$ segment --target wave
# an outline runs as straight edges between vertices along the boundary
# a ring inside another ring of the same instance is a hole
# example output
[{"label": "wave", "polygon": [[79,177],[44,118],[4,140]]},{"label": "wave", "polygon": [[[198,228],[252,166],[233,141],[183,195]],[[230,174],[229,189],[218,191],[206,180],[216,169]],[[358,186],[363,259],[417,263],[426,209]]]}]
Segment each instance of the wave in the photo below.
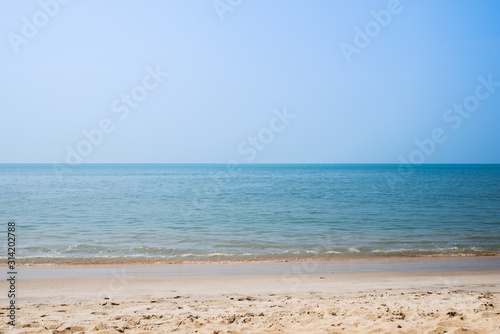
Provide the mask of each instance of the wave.
[{"label": "wave", "polygon": [[[181,252],[177,253],[172,249],[168,249],[168,255],[161,252],[143,253],[134,253],[115,250],[113,253],[86,254],[64,253],[51,250],[42,254],[35,254],[17,257],[17,262],[22,265],[37,264],[59,264],[72,263],[85,264],[124,263],[182,263],[215,262],[276,261],[295,261],[312,260],[323,261],[340,260],[354,258],[395,257],[425,257],[448,256],[467,256],[500,255],[498,250],[493,251],[479,247],[470,247],[460,248],[456,247],[427,249],[367,249],[350,247],[322,250],[299,250],[289,249],[278,252],[252,253],[208,252],[204,253],[192,252]],[[6,257],[0,257],[0,261],[6,261]]]}]

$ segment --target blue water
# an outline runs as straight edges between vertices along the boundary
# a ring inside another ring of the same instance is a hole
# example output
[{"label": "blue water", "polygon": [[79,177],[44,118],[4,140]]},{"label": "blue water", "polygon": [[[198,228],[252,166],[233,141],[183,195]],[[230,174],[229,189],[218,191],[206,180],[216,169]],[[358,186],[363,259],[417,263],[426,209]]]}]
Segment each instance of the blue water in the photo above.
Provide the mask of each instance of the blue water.
[{"label": "blue water", "polygon": [[17,225],[17,258],[25,263],[187,261],[221,261],[304,259],[326,259],[352,257],[500,254],[500,165],[427,165],[409,168],[396,165],[240,165],[235,168],[225,165],[126,164],[84,165],[54,171],[52,165],[0,164],[0,222],[7,231],[7,221],[15,221]]}]

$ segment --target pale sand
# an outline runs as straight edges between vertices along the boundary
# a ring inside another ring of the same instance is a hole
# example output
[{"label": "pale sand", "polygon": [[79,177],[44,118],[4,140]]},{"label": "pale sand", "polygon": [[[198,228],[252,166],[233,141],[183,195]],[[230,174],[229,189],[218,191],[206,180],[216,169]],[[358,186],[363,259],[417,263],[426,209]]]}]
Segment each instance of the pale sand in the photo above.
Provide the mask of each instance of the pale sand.
[{"label": "pale sand", "polygon": [[[2,309],[0,332],[5,333],[500,333],[500,270],[488,271],[395,273],[331,274],[300,275],[157,277],[71,278],[47,279],[30,279],[18,281],[19,305],[16,328],[6,325],[6,309]],[[7,281],[1,281],[0,291],[7,291]],[[7,305],[6,293],[2,293],[2,304]]]}]

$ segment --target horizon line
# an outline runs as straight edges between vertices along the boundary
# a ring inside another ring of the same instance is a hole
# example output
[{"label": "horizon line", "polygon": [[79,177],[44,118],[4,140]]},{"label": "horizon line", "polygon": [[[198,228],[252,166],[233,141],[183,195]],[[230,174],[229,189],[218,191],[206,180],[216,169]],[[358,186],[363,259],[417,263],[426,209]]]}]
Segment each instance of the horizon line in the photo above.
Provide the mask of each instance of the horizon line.
[{"label": "horizon line", "polygon": [[0,162],[0,165],[65,165],[74,167],[82,165],[159,165],[226,165],[230,164],[235,165],[410,165],[414,166],[431,165],[500,165],[500,162],[455,162],[433,163],[424,163],[420,164],[388,162],[358,162],[354,163],[348,162],[266,162],[259,163],[247,162],[243,163],[237,162],[108,162],[86,163],[58,163],[36,162]]}]

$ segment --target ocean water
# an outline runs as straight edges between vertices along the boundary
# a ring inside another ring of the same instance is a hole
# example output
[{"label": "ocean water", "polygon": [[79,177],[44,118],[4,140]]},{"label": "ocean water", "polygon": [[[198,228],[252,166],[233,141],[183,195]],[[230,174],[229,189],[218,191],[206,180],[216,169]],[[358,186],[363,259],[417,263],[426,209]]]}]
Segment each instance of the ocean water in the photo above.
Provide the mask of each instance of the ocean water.
[{"label": "ocean water", "polygon": [[[500,165],[425,165],[418,167],[391,165],[247,165],[231,166],[223,164],[103,164],[74,166],[60,170],[49,164],[2,164],[0,168],[0,223],[7,232],[7,222],[16,221],[16,258],[23,263],[94,263],[280,260],[313,259],[327,260],[336,258],[500,254]],[[7,253],[5,239],[2,256]]]}]

